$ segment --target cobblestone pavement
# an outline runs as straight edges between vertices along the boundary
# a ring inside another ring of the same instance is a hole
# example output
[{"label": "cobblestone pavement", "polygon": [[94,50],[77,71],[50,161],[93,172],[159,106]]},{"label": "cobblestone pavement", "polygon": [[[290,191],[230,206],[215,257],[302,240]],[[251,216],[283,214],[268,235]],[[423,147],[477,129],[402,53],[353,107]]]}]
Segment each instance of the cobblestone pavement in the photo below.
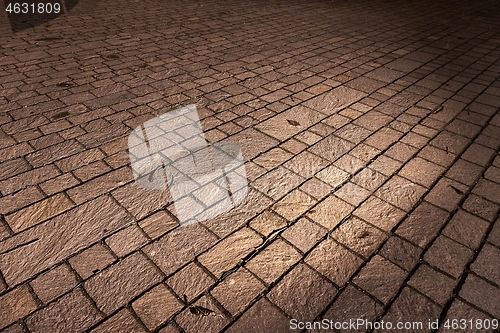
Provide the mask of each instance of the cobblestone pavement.
[{"label": "cobblestone pavement", "polygon": [[[82,0],[70,12],[44,24],[11,34],[5,12],[0,15],[2,29],[0,64],[0,332],[286,332],[295,323],[326,319],[338,322],[365,318],[368,322],[423,322],[423,329],[392,329],[396,332],[427,332],[429,321],[441,320],[440,332],[494,332],[493,328],[478,330],[475,325],[500,316],[500,25],[500,6],[497,0],[461,1],[346,0],[229,1]],[[196,103],[207,140],[233,142],[242,147],[249,187],[247,199],[235,209],[202,223],[180,227],[168,191],[140,189],[133,180],[126,138],[138,125],[167,111]],[[444,328],[447,319],[467,319],[467,329]],[[364,326],[337,330],[343,332],[365,332]]]}]

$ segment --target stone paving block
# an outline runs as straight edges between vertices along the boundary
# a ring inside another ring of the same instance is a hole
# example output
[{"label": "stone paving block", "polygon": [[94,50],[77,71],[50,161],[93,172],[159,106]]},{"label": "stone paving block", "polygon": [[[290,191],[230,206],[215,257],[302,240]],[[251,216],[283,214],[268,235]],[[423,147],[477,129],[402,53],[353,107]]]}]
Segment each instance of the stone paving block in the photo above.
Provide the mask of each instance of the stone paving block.
[{"label": "stone paving block", "polygon": [[355,144],[359,144],[360,143],[371,134],[371,131],[364,128],[360,126],[355,125],[351,123],[344,126],[335,132],[335,135],[341,138],[349,141]]},{"label": "stone paving block", "polygon": [[421,249],[406,241],[398,237],[390,237],[384,245],[380,252],[380,254],[394,263],[399,266],[408,271],[411,271],[419,261],[420,254],[423,253]]},{"label": "stone paving block", "polygon": [[335,161],[354,147],[354,144],[346,140],[337,137],[333,135],[330,135],[312,146],[309,151],[330,161],[331,162]]},{"label": "stone paving block", "polygon": [[138,223],[139,227],[152,239],[156,239],[177,226],[178,226],[178,222],[174,218],[164,211],[160,211],[142,220]]},{"label": "stone paving block", "polygon": [[345,171],[340,169],[335,166],[331,165],[316,174],[317,178],[335,188],[336,187],[340,185],[349,178],[349,174]]},{"label": "stone paving block", "polygon": [[171,317],[175,313],[183,307],[183,304],[166,288],[164,284],[159,284],[159,285],[150,290],[132,303],[132,307],[144,324],[152,331]]},{"label": "stone paving block", "polygon": [[389,231],[402,220],[405,215],[404,211],[376,197],[371,196],[368,200],[361,204],[352,214],[360,218],[385,231]]},{"label": "stone paving block", "polygon": [[448,218],[448,214],[447,212],[424,201],[418,205],[416,209],[400,224],[396,230],[396,233],[401,236],[419,246],[425,248],[429,243],[437,234]]},{"label": "stone paving block", "polygon": [[475,305],[486,312],[497,318],[500,317],[500,296],[498,292],[498,288],[476,276],[469,274],[458,295],[465,300]]},{"label": "stone paving block", "polygon": [[365,140],[365,143],[380,150],[384,150],[397,141],[403,135],[399,132],[386,127],[380,129]]},{"label": "stone paving block", "polygon": [[[8,284],[17,284],[58,263],[62,260],[96,242],[120,227],[129,223],[130,219],[119,206],[107,196],[103,196],[83,205],[79,206],[44,223],[36,226],[18,235],[0,243],[0,268]],[[22,247],[17,247],[22,244],[27,244]],[[33,239],[39,240],[33,243]]]},{"label": "stone paving block", "polygon": [[358,257],[332,240],[328,239],[322,242],[311,251],[304,261],[316,270],[338,286],[342,287],[356,271],[361,265],[363,261]]},{"label": "stone paving block", "polygon": [[4,180],[12,177],[17,175],[18,174],[28,171],[30,168],[28,164],[24,159],[20,158],[10,160],[0,163],[0,180]]},{"label": "stone paving block", "polygon": [[267,170],[270,170],[283,163],[294,156],[290,153],[282,149],[278,148],[275,148],[259,156],[252,161],[263,167]]},{"label": "stone paving block", "polygon": [[495,203],[500,204],[500,197],[498,194],[500,190],[500,185],[498,184],[485,179],[480,179],[479,181],[473,189],[472,192],[489,200]]},{"label": "stone paving block", "polygon": [[480,166],[467,161],[463,159],[456,161],[450,169],[446,174],[447,177],[453,180],[458,181],[466,185],[471,186],[480,176],[483,170]]},{"label": "stone paving block", "polygon": [[436,240],[424,255],[424,260],[430,264],[448,273],[456,278],[460,277],[464,268],[472,257],[473,251],[444,236],[440,236]]},{"label": "stone paving block", "polygon": [[495,166],[490,166],[486,171],[484,175],[485,178],[494,182],[499,183],[500,183],[500,168],[494,167]]},{"label": "stone paving block", "polygon": [[325,116],[320,113],[302,106],[296,106],[265,121],[255,126],[259,130],[281,141],[288,139],[309,127],[319,122]]},{"label": "stone paving block", "polygon": [[334,195],[350,204],[354,206],[358,206],[362,202],[370,196],[370,192],[362,187],[350,182],[348,182],[334,192]]},{"label": "stone paving block", "polygon": [[175,317],[175,321],[186,333],[205,332],[218,332],[230,322],[221,312],[216,305],[214,299],[204,296],[193,304],[214,311],[215,315],[206,316],[202,322],[199,316],[193,313],[187,308]]},{"label": "stone paving block", "polygon": [[421,149],[422,148],[427,145],[428,139],[424,136],[420,135],[412,131],[404,136],[401,140],[401,142],[403,142],[415,148]]},{"label": "stone paving block", "polygon": [[64,172],[70,171],[78,168],[84,165],[86,165],[104,158],[104,154],[97,148],[93,148],[95,149],[86,150],[82,152],[63,159],[56,162],[56,166]]},{"label": "stone paving block", "polygon": [[304,103],[308,107],[324,114],[330,115],[344,108],[366,96],[366,93],[362,92],[358,90],[342,86],[341,86],[322,94]]},{"label": "stone paving block", "polygon": [[116,233],[112,235],[106,239],[106,243],[111,249],[118,257],[123,257],[129,254],[138,249],[143,245],[147,243],[147,239],[146,237],[137,226],[133,225]]},{"label": "stone paving block", "polygon": [[67,332],[79,332],[85,330],[102,319],[102,316],[91,301],[87,298],[82,290],[79,288],[62,297],[55,302],[29,316],[26,321],[27,326],[31,332],[45,332],[54,330],[54,328]]},{"label": "stone paving block", "polygon": [[27,187],[35,185],[44,181],[55,177],[61,174],[54,165],[48,165],[40,168],[36,168],[8,179],[0,182],[0,190],[4,196],[13,193],[14,193]]},{"label": "stone paving block", "polygon": [[381,152],[380,150],[362,143],[356,146],[351,152],[350,150],[350,155],[351,155],[365,162],[370,162]]},{"label": "stone paving block", "polygon": [[493,282],[498,285],[500,281],[500,273],[498,269],[496,264],[500,258],[500,249],[489,244],[485,244],[475,261],[472,263],[471,268],[475,273]]},{"label": "stone paving block", "polygon": [[265,248],[245,265],[246,268],[268,284],[275,282],[278,278],[301,258],[301,255],[292,247],[283,241],[278,239]]},{"label": "stone paving block", "polygon": [[11,324],[17,320],[29,314],[37,309],[37,304],[34,298],[31,294],[27,285],[22,285],[11,291],[1,296],[0,297],[0,304],[2,309],[3,314],[0,318],[0,329],[5,327]]},{"label": "stone paving block", "polygon": [[[433,320],[438,319],[441,311],[440,307],[423,296],[409,288],[405,287],[397,299],[391,306],[388,312],[383,318],[384,321],[389,321],[393,323],[409,321],[412,322],[422,323],[422,326],[417,326],[407,329],[397,330],[401,332],[416,332],[428,329],[424,326],[428,324],[429,320],[433,321]],[[382,332],[382,330],[375,330],[375,332]]]},{"label": "stone paving block", "polygon": [[35,168],[57,161],[61,159],[83,151],[84,147],[74,140],[68,140],[37,151],[30,154],[26,156],[27,161]]},{"label": "stone paving block", "polygon": [[96,197],[102,194],[107,193],[120,186],[124,185],[132,180],[132,173],[128,167],[125,167],[120,169],[112,171],[108,173],[93,179],[69,190],[67,192],[69,196],[75,203],[80,204]]},{"label": "stone paving block", "polygon": [[289,319],[265,298],[262,298],[258,301],[235,322],[231,325],[227,331],[232,333],[241,332],[256,333],[264,331],[271,333],[291,332]]},{"label": "stone paving block", "polygon": [[404,166],[398,174],[416,183],[428,188],[433,184],[444,171],[444,168],[417,157],[413,159]]},{"label": "stone paving block", "polygon": [[497,219],[497,223],[494,224],[488,236],[488,241],[497,246],[499,246],[500,242],[500,227]]},{"label": "stone paving block", "polygon": [[79,254],[74,257],[69,259],[69,262],[73,269],[79,274],[82,279],[86,279],[91,276],[95,274],[113,262],[115,258],[112,254],[107,248],[100,244],[96,244]]},{"label": "stone paving block", "polygon": [[442,149],[431,146],[426,146],[416,155],[429,161],[437,164],[446,168],[452,165],[457,155],[450,151],[446,151],[446,149]]},{"label": "stone paving block", "polygon": [[[418,149],[407,144],[401,142],[397,142],[386,151],[384,155],[401,162],[404,163],[408,162],[418,150]],[[408,166],[408,163],[404,168],[408,168],[412,165]],[[412,159],[409,163],[411,163],[416,160]]]},{"label": "stone paving block", "polygon": [[411,182],[398,176],[394,176],[375,192],[375,195],[383,200],[384,200],[405,211],[409,211],[419,200],[425,192],[425,188],[417,184]]},{"label": "stone paving block", "polygon": [[250,228],[244,228],[237,231],[226,238],[198,257],[199,262],[218,278],[220,278],[222,274],[231,269],[235,266],[258,246],[262,243],[262,238]]},{"label": "stone paving block", "polygon": [[252,128],[250,128],[229,137],[227,140],[236,144],[242,148],[243,157],[246,161],[252,159],[261,153],[266,151],[275,146],[278,142],[277,140]]},{"label": "stone paving block", "polygon": [[116,314],[111,317],[90,332],[95,333],[102,333],[125,332],[147,332],[144,328],[130,312],[130,311],[126,309],[122,309]]},{"label": "stone paving block", "polygon": [[472,139],[473,138],[480,132],[481,128],[480,126],[473,124],[458,119],[454,119],[446,128],[446,130]]},{"label": "stone paving block", "polygon": [[389,123],[393,118],[377,111],[373,110],[366,113],[354,121],[354,124],[361,126],[371,131],[375,131],[381,128]]},{"label": "stone paving block", "polygon": [[243,268],[239,268],[237,271],[228,276],[211,291],[211,295],[226,309],[234,316],[240,313],[260,294],[264,292],[265,286],[247,270]]},{"label": "stone paving block", "polygon": [[254,217],[271,206],[272,202],[273,201],[256,191],[251,188],[250,187],[247,196],[241,203],[230,211],[228,211],[208,220],[207,220],[202,223],[218,236],[222,238],[239,229]]},{"label": "stone paving block", "polygon": [[29,205],[37,201],[41,200],[44,196],[42,192],[38,188],[34,186],[30,186],[13,194],[0,197],[0,214],[6,214]]},{"label": "stone paving block", "polygon": [[313,177],[300,186],[299,189],[309,195],[318,200],[322,199],[330,194],[332,190],[331,186],[321,181],[317,178]]},{"label": "stone paving block", "polygon": [[328,282],[318,273],[303,264],[299,264],[278,283],[267,296],[268,299],[294,318],[300,321],[312,321],[319,313],[323,311],[337,293],[336,288]]},{"label": "stone paving block", "polygon": [[331,237],[349,248],[363,257],[367,258],[376,251],[387,237],[384,233],[359,219],[355,217],[353,217],[340,225],[340,227],[336,229],[331,233]]},{"label": "stone paving block", "polygon": [[285,218],[289,221],[293,221],[306,212],[311,207],[316,203],[315,199],[307,194],[299,190],[293,190],[279,201],[275,203],[272,207],[273,210]]},{"label": "stone paving block", "polygon": [[280,147],[294,154],[298,153],[305,149],[307,146],[307,145],[293,138],[291,139],[290,139],[281,144]]},{"label": "stone paving block", "polygon": [[191,263],[186,266],[167,280],[168,285],[172,288],[177,295],[183,299],[184,294],[189,302],[207,290],[211,286],[215,283],[214,279],[194,263]]},{"label": "stone paving block", "polygon": [[484,236],[489,225],[489,223],[462,210],[459,210],[448,223],[442,232],[442,234],[474,250],[478,248]]},{"label": "stone paving block", "polygon": [[316,174],[320,170],[329,165],[329,162],[324,159],[309,152],[305,151],[294,157],[283,165],[284,167],[305,178],[310,178]]},{"label": "stone paving block", "polygon": [[279,165],[279,167],[265,174],[253,182],[252,186],[261,192],[271,197],[272,199],[277,200],[281,198],[295,188],[306,179]]},{"label": "stone paving block", "polygon": [[282,234],[283,239],[284,238],[304,253],[308,251],[323,237],[327,234],[327,230],[305,218],[301,218],[295,223],[290,227],[285,230]]},{"label": "stone paving block", "polygon": [[403,270],[382,257],[377,255],[372,258],[353,279],[353,283],[362,288],[369,293],[374,296],[385,304],[394,296],[402,284],[407,275],[407,273]]},{"label": "stone paving block", "polygon": [[[474,308],[460,300],[455,299],[451,305],[443,322],[441,322],[439,332],[449,332],[454,328],[444,328],[444,324],[449,320],[448,324],[451,324],[454,319],[460,322],[461,319],[466,319],[467,329],[468,332],[479,332],[484,331],[482,324],[484,319],[493,319],[492,317]],[[479,320],[481,324],[480,329],[476,328],[477,320]],[[471,329],[469,320],[472,319],[472,323],[473,327]]]},{"label": "stone paving block", "polygon": [[320,225],[324,227],[329,231],[333,229],[345,218],[353,211],[354,207],[338,198],[333,196],[329,196],[317,205],[307,213],[307,217]]},{"label": "stone paving block", "polygon": [[255,230],[266,237],[270,235],[274,231],[282,228],[287,225],[287,221],[282,217],[271,211],[266,210],[253,219],[249,224],[251,228]]},{"label": "stone paving block", "polygon": [[495,150],[491,149],[485,147],[474,143],[462,154],[462,158],[466,160],[484,167],[495,155]]},{"label": "stone paving block", "polygon": [[484,219],[489,221],[493,221],[499,209],[498,205],[493,204],[493,203],[478,196],[471,193],[467,198],[461,207],[466,210],[483,218]]},{"label": "stone paving block", "polygon": [[333,114],[321,122],[335,129],[338,129],[347,124],[351,121],[348,117],[343,116],[339,114]]},{"label": "stone paving block", "polygon": [[[376,317],[382,313],[383,309],[382,305],[374,300],[351,284],[349,284],[344,290],[339,297],[328,310],[323,317],[333,321],[341,321],[339,322],[347,321],[359,318],[372,322]],[[347,329],[346,332],[364,332],[367,330],[362,326],[357,329]]]},{"label": "stone paving block", "polygon": [[437,137],[433,139],[429,144],[433,146],[454,154],[459,154],[463,152],[467,146],[469,144],[470,140],[464,137],[447,131],[442,131],[444,132],[439,133]]},{"label": "stone paving block", "polygon": [[365,161],[362,160],[355,157],[350,154],[345,154],[337,160],[335,161],[333,165],[345,171],[350,174],[354,174],[358,171],[362,169],[366,165]]},{"label": "stone paving block", "polygon": [[79,182],[71,173],[67,173],[46,181],[40,184],[39,185],[42,190],[49,196],[56,193],[61,192],[67,189],[79,184]]},{"label": "stone paving block", "polygon": [[80,181],[84,182],[108,172],[112,169],[102,161],[97,161],[73,171],[73,173]]},{"label": "stone paving block", "polygon": [[390,176],[397,170],[401,167],[402,163],[393,159],[390,158],[384,155],[381,155],[374,161],[370,164],[370,168],[381,173],[386,176]]},{"label": "stone paving block", "polygon": [[67,292],[77,284],[77,280],[74,274],[67,265],[63,264],[56,267],[42,274],[32,281],[31,280],[30,284],[38,298],[44,303],[48,303],[58,297]]},{"label": "stone paving block", "polygon": [[425,197],[425,200],[430,203],[446,210],[450,212],[457,208],[458,203],[462,200],[468,188],[462,184],[447,178],[443,176],[438,182],[432,189]]},{"label": "stone paving block", "polygon": [[5,219],[14,232],[18,232],[29,228],[68,210],[74,206],[74,204],[62,192],[53,196],[33,204],[28,207],[14,213],[6,216]]},{"label": "stone paving block", "polygon": [[411,277],[408,284],[427,296],[439,304],[444,305],[452,295],[453,290],[459,282],[431,268],[427,265],[424,264],[419,266],[415,273]]},{"label": "stone paving block", "polygon": [[[126,186],[117,187],[128,182],[132,176],[131,172],[127,167],[114,171],[114,174],[107,174],[97,178],[92,181],[86,183],[85,187],[90,188],[95,186],[104,190],[107,188],[117,188],[112,191],[112,196],[137,219],[141,219],[158,210],[162,209],[168,204],[172,202],[171,193],[167,190],[152,190],[140,188],[135,182],[124,185]],[[74,195],[78,195],[83,198],[85,195],[83,191],[85,188],[74,190]],[[103,185],[101,185],[103,180],[108,181]]]},{"label": "stone paving block", "polygon": [[139,253],[134,253],[123,260],[109,267],[100,273],[92,277],[84,283],[84,288],[95,302],[98,308],[106,314],[110,314],[161,280],[162,276],[151,262],[147,260],[145,256]]},{"label": "stone paving block", "polygon": [[351,180],[353,183],[361,186],[369,191],[373,191],[383,184],[387,179],[387,177],[380,173],[370,168],[365,168],[360,172],[355,175]]},{"label": "stone paving block", "polygon": [[143,251],[165,274],[169,275],[189,262],[197,255],[206,250],[216,243],[217,239],[214,235],[208,232],[205,228],[198,224],[194,224],[184,227],[178,228],[168,233],[157,241],[144,247]]}]

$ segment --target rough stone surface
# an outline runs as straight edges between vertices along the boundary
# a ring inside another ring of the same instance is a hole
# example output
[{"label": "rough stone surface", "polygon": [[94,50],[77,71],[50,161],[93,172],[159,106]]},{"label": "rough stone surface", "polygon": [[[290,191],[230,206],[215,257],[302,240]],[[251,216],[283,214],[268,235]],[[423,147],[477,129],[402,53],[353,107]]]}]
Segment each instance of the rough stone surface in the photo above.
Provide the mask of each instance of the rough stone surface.
[{"label": "rough stone surface", "polygon": [[262,243],[262,240],[255,232],[248,228],[244,228],[232,234],[213,247],[207,252],[198,257],[199,262],[218,278],[225,272],[232,268],[237,264],[255,248]]},{"label": "rough stone surface", "polygon": [[[47,268],[59,262],[63,259],[93,243],[130,221],[130,219],[120,207],[107,196],[103,196],[93,201],[73,209],[46,222],[8,239],[0,244],[0,249],[3,253],[0,257],[0,268],[8,284],[16,284]],[[29,244],[25,246],[17,247],[22,244]]]},{"label": "rough stone surface", "polygon": [[252,301],[261,293],[265,290],[265,286],[247,270],[243,268],[240,268],[226,278],[216,287],[210,292],[216,299],[220,303],[233,315],[238,314],[244,310],[248,304]]},{"label": "rough stone surface", "polygon": [[113,316],[108,319],[103,323],[96,328],[91,331],[93,333],[102,333],[125,332],[147,332],[142,326],[132,315],[129,310],[123,309]]},{"label": "rough stone surface", "polygon": [[262,298],[253,305],[248,311],[244,313],[242,317],[227,330],[232,333],[241,332],[256,333],[264,331],[272,333],[291,332],[288,318],[267,300]]},{"label": "rough stone surface", "polygon": [[37,309],[37,305],[27,286],[23,285],[1,296],[0,297],[0,304],[2,309],[4,309],[0,321],[0,328],[3,328],[11,324],[15,321],[23,317]]},{"label": "rough stone surface", "polygon": [[255,274],[265,282],[269,284],[275,281],[287,270],[301,258],[300,254],[293,248],[291,246],[280,240],[276,240],[246,264],[246,268]]},{"label": "rough stone surface", "polygon": [[56,330],[67,332],[80,332],[85,330],[97,322],[102,318],[99,312],[88,298],[86,297],[81,289],[76,289],[70,293],[67,294],[48,306],[36,312],[28,318],[26,324],[31,332],[44,332]]},{"label": "rough stone surface", "polygon": [[268,298],[292,317],[302,321],[312,321],[330,302],[336,294],[336,288],[319,274],[303,264],[299,264],[282,280],[276,286],[268,295]]},{"label": "rough stone surface", "polygon": [[395,294],[399,288],[406,276],[404,271],[387,260],[379,256],[373,257],[353,280],[354,283],[381,301],[386,304]]},{"label": "rough stone surface", "polygon": [[197,255],[206,250],[216,242],[216,237],[200,225],[190,225],[185,227],[180,227],[163,236],[160,240],[144,248],[144,253],[160,267],[163,272],[168,275],[172,273],[179,268],[193,259]]},{"label": "rough stone surface", "polygon": [[161,275],[157,270],[143,255],[136,253],[113,265],[86,281],[84,284],[85,289],[95,301],[100,310],[107,314],[111,313],[162,279]]},{"label": "rough stone surface", "polygon": [[333,241],[331,240],[326,240],[322,242],[306,257],[305,262],[332,281],[338,286],[343,286],[361,265],[363,261],[358,257]]},{"label": "rough stone surface", "polygon": [[167,320],[176,312],[182,308],[183,304],[166,288],[164,284],[160,284],[149,291],[132,303],[132,307],[142,321],[150,330],[154,330],[161,324]]}]

